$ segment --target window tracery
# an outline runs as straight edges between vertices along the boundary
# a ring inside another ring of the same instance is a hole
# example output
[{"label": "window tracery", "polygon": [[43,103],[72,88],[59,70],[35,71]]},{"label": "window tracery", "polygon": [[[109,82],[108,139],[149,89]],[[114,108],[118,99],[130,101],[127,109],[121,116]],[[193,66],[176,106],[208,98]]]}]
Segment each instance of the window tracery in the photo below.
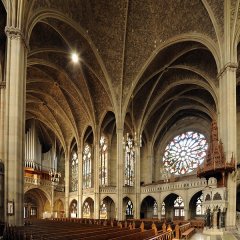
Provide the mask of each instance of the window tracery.
[{"label": "window tracery", "polygon": [[126,211],[126,216],[133,216],[133,205],[131,201],[130,200],[127,202]]},{"label": "window tracery", "polygon": [[204,135],[197,132],[189,131],[176,136],[172,140],[167,146],[164,153],[163,160],[163,164],[165,169],[172,174],[179,175],[189,173],[195,169],[203,162],[206,155],[208,146],[207,141]]},{"label": "window tracery", "polygon": [[197,198],[196,207],[196,215],[203,215],[204,214],[202,205],[203,199],[203,193],[201,196]]},{"label": "window tracery", "polygon": [[127,140],[125,148],[125,179],[124,181],[125,185],[130,186],[134,186],[134,182],[135,164],[135,155],[133,139],[129,137]]},{"label": "window tracery", "polygon": [[84,148],[83,155],[83,187],[84,189],[89,188],[91,188],[91,179],[92,175],[91,162],[91,149],[89,145],[87,143]]},{"label": "window tracery", "polygon": [[155,200],[153,207],[153,215],[156,216],[158,215],[158,206],[156,201]]},{"label": "window tracery", "polygon": [[105,136],[102,136],[100,139],[100,169],[99,173],[100,181],[100,185],[105,186],[103,185],[108,185],[108,144],[107,140]]},{"label": "window tracery", "polygon": [[78,190],[78,156],[76,152],[74,151],[73,150],[71,161],[71,191],[74,192]]},{"label": "window tracery", "polygon": [[174,202],[174,215],[177,217],[184,216],[184,204],[183,200],[179,195]]},{"label": "window tracery", "polygon": [[88,202],[85,202],[83,208],[83,218],[90,218],[90,206]]},{"label": "window tracery", "polygon": [[105,203],[103,202],[102,201],[100,208],[100,218],[103,219],[107,219],[107,207]]},{"label": "window tracery", "polygon": [[165,216],[165,202],[163,202],[162,205],[161,211],[161,215]]}]

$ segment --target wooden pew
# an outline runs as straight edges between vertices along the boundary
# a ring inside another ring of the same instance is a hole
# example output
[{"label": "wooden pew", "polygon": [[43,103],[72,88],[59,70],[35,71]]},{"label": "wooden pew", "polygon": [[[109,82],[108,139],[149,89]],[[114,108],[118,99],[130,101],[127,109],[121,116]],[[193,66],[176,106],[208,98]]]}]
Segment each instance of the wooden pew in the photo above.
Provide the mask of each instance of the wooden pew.
[{"label": "wooden pew", "polygon": [[[101,234],[97,235],[97,240],[103,240],[115,238],[120,237],[122,237],[136,233],[139,233],[140,231],[140,229],[135,229],[131,230],[127,229],[123,229],[119,231],[112,231],[105,234]],[[96,240],[96,236],[89,236],[91,237],[79,238],[79,239],[86,240]],[[78,239],[74,239],[77,240],[78,240]]]},{"label": "wooden pew", "polygon": [[109,238],[112,240],[142,240],[147,239],[151,237],[155,236],[154,230],[152,229],[148,230],[147,230],[143,232],[139,232],[127,235],[126,236],[122,236],[114,238]]},{"label": "wooden pew", "polygon": [[187,239],[195,232],[195,228],[193,226],[192,228],[190,222],[187,223],[179,226],[178,223],[175,227],[175,235],[176,233],[175,239],[180,239],[184,238]]}]

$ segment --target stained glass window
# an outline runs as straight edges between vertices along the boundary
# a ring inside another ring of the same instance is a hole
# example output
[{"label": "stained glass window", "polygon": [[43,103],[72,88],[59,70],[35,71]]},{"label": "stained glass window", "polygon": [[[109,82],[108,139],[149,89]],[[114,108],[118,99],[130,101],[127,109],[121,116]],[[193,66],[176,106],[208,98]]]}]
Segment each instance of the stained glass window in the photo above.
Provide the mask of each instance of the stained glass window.
[{"label": "stained glass window", "polygon": [[179,195],[179,198],[178,196],[174,202],[174,210],[175,216],[184,216],[184,203],[181,197]]},{"label": "stained glass window", "polygon": [[71,177],[71,191],[74,192],[78,190],[78,156],[76,152],[74,151],[73,150],[71,161],[71,174],[70,179]]},{"label": "stained glass window", "polygon": [[107,140],[105,136],[102,136],[100,140],[100,169],[99,173],[100,181],[100,185],[105,186],[103,185],[108,185],[108,147]]},{"label": "stained glass window", "polygon": [[130,200],[127,202],[126,211],[126,215],[129,216],[133,216],[133,205],[131,201]]},{"label": "stained glass window", "polygon": [[155,200],[153,207],[153,215],[156,216],[158,215],[158,208],[157,203]]},{"label": "stained glass window", "polygon": [[161,215],[163,215],[164,217],[165,213],[165,202],[162,203]]},{"label": "stained glass window", "polygon": [[85,202],[83,208],[83,218],[90,218],[90,207],[88,202]]},{"label": "stained glass window", "polygon": [[107,207],[105,203],[103,202],[102,201],[100,208],[100,219],[107,219]]},{"label": "stained glass window", "polygon": [[198,199],[197,197],[196,208],[196,215],[203,215],[204,214],[202,206],[203,198],[203,193]]},{"label": "stained glass window", "polygon": [[83,188],[91,188],[91,179],[92,175],[91,162],[91,149],[89,145],[87,143],[84,148],[83,155]]},{"label": "stained glass window", "polygon": [[207,150],[208,146],[207,141],[204,135],[200,133],[196,132],[189,131],[181,134],[173,138],[173,139],[167,146],[164,153],[163,160],[163,164],[165,169],[172,174],[179,175],[189,173],[195,169],[203,162],[206,155]]},{"label": "stained glass window", "polygon": [[129,186],[133,186],[134,185],[134,181],[135,165],[135,153],[133,143],[133,139],[129,137],[127,137],[127,139],[125,147],[125,179],[124,181],[125,185]]}]

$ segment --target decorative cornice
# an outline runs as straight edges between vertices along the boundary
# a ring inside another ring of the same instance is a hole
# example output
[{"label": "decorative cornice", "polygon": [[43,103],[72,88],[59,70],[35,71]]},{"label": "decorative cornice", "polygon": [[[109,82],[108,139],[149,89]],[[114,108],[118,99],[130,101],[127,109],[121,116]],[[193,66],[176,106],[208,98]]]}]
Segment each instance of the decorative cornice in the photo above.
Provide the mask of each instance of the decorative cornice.
[{"label": "decorative cornice", "polygon": [[219,72],[217,76],[217,78],[220,78],[225,71],[229,69],[233,70],[234,72],[238,67],[238,63],[233,62],[229,62],[226,64],[225,65]]},{"label": "decorative cornice", "polygon": [[24,45],[27,48],[25,49],[29,49],[29,47],[27,43],[26,39],[22,31],[21,30],[21,29],[14,27],[11,26],[11,27],[6,26],[5,29],[6,36],[11,39],[21,39],[23,41]]},{"label": "decorative cornice", "polygon": [[5,89],[6,87],[6,82],[5,81],[1,81],[0,84],[0,89]]}]

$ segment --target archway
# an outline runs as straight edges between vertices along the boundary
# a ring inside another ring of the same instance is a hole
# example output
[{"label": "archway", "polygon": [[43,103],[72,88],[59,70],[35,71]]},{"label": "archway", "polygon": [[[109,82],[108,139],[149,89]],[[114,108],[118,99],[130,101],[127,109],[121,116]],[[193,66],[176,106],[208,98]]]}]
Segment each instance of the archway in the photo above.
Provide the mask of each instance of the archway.
[{"label": "archway", "polygon": [[237,219],[237,224],[240,225],[240,183],[237,188],[237,192],[236,203]]},{"label": "archway", "polygon": [[141,204],[140,217],[141,218],[158,218],[158,208],[156,200],[152,197],[150,196],[146,196],[148,197],[144,198]]},{"label": "archway", "polygon": [[133,219],[134,215],[133,203],[132,202],[130,198],[129,197],[125,197],[123,200],[123,214],[125,214],[125,219]]},{"label": "archway", "polygon": [[46,196],[46,195],[42,190],[35,188],[28,191],[24,194],[24,218],[32,218],[30,219],[39,218],[37,219],[44,218],[50,218],[51,216],[51,212],[50,203]]},{"label": "archway", "polygon": [[181,197],[174,193],[172,193],[165,197],[165,198],[162,204],[162,218],[164,218],[168,221],[177,220],[183,220],[184,218],[184,203]]},{"label": "archway", "polygon": [[189,218],[192,219],[202,219],[204,218],[204,214],[202,206],[203,196],[202,191],[198,191],[200,192],[195,193],[192,197],[189,203]]},{"label": "archway", "polygon": [[69,209],[70,217],[72,218],[76,218],[77,216],[77,199],[76,201],[75,199],[71,201]]},{"label": "archway", "polygon": [[92,198],[89,197],[84,201],[83,205],[83,209],[82,207],[83,215],[82,213],[83,218],[93,218],[94,216],[94,202]]},{"label": "archway", "polygon": [[56,202],[55,200],[54,207],[54,209],[53,216],[57,218],[61,218],[64,217],[64,207],[63,203],[59,198]]},{"label": "archway", "polygon": [[116,218],[115,205],[114,201],[112,200],[113,199],[112,198],[108,197],[108,196],[104,198],[101,203],[100,208],[100,219],[114,219]]}]

